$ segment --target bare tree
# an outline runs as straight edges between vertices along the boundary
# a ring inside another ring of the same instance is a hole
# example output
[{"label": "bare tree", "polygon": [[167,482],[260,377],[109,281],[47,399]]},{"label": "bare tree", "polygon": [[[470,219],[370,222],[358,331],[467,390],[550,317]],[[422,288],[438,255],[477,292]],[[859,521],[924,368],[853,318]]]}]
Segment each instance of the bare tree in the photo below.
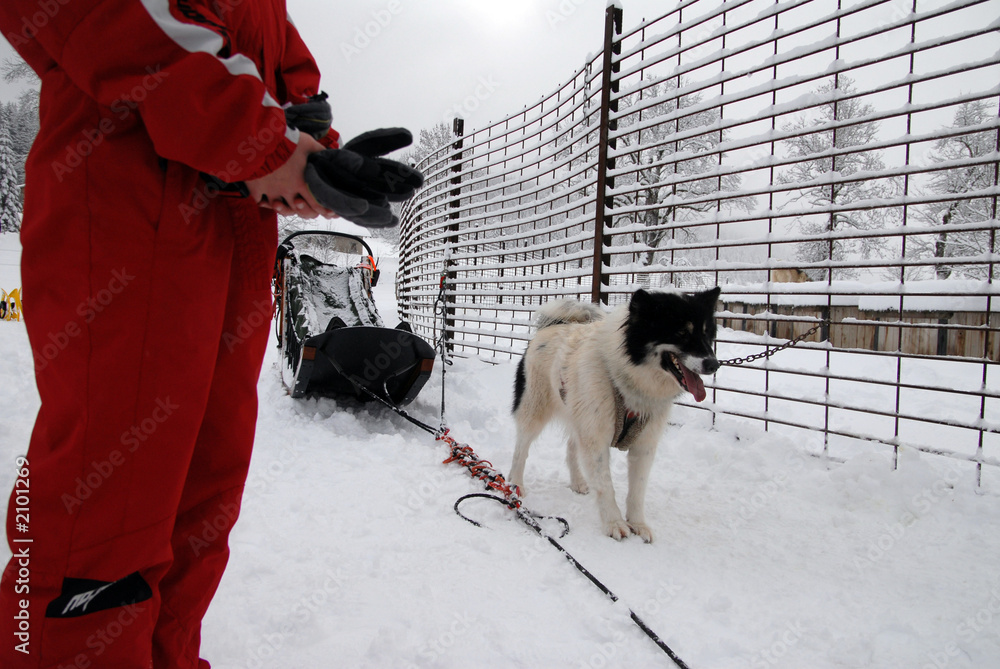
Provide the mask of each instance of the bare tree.
[{"label": "bare tree", "polygon": [[37,82],[38,78],[37,75],[25,61],[18,57],[8,57],[0,66],[0,73],[2,73],[4,80],[9,83],[20,81]]},{"label": "bare tree", "polygon": [[[397,159],[410,166],[416,166],[425,158],[442,148],[455,142],[455,137],[450,126],[444,122],[440,122],[430,128],[421,129],[414,145]],[[397,247],[400,240],[398,227],[389,228],[371,229],[370,234]],[[404,206],[400,203],[392,203],[392,210],[399,217]]]},{"label": "bare tree", "polygon": [[[782,184],[803,184],[786,206],[805,203],[812,209],[824,212],[822,221],[804,217],[796,220],[799,229],[806,234],[827,235],[827,239],[800,243],[797,252],[800,261],[817,264],[852,259],[869,259],[878,256],[885,246],[884,239],[871,237],[844,239],[828,234],[846,230],[877,230],[899,222],[902,214],[896,209],[885,207],[861,207],[837,211],[833,209],[861,201],[877,201],[899,196],[902,192],[902,181],[896,177],[847,180],[827,185],[808,186],[813,182],[846,177],[861,173],[878,173],[886,168],[878,150],[843,150],[864,146],[876,140],[879,130],[877,122],[842,123],[872,114],[875,108],[856,97],[844,97],[856,92],[852,80],[842,75],[836,87],[832,82],[817,88],[816,94],[832,100],[820,107],[815,118],[801,117],[782,129],[801,133],[783,142],[790,157],[802,158],[777,178]],[[829,278],[846,279],[857,276],[857,270],[838,267]],[[830,275],[826,267],[805,270],[813,280],[825,279]]]},{"label": "bare tree", "polygon": [[[615,187],[628,192],[615,196],[615,205],[642,207],[635,216],[646,228],[641,237],[648,250],[641,255],[643,264],[651,266],[664,243],[680,234],[682,241],[693,241],[698,235],[696,231],[678,224],[719,208],[752,209],[754,200],[749,197],[715,197],[724,193],[738,191],[742,181],[738,174],[717,175],[723,155],[716,149],[726,138],[716,127],[722,114],[719,108],[695,110],[702,100],[700,95],[675,95],[680,82],[671,79],[625,97],[619,102],[622,116],[618,130],[623,133],[618,142],[620,156],[615,169],[626,172],[615,179]],[[661,100],[639,112],[628,113],[628,108],[643,104],[648,99]],[[630,126],[646,125],[660,118],[665,120],[629,133]],[[673,254],[672,263],[680,262],[680,258]]]},{"label": "bare tree", "polygon": [[[938,165],[960,161],[974,161],[967,165],[933,172],[928,188],[932,193],[943,195],[971,194],[969,198],[931,204],[917,210],[916,217],[931,227],[962,224],[976,225],[992,220],[995,214],[995,197],[974,197],[974,192],[991,188],[996,185],[995,164],[990,162],[974,162],[995,152],[997,143],[997,130],[988,130],[938,139],[928,157],[931,164]],[[951,231],[941,230],[932,236],[913,238],[908,254],[914,257],[957,258],[981,257],[994,251],[990,230]],[[951,128],[970,128],[986,123],[996,116],[987,100],[963,103],[956,112]],[[943,263],[935,265],[935,276],[939,279],[947,279],[954,275],[964,278],[987,279],[988,271],[986,263],[957,263],[953,265]]]},{"label": "bare tree", "polygon": [[410,150],[404,153],[401,160],[409,164],[415,165],[425,158],[444,146],[454,143],[456,139],[451,128],[443,121],[429,128],[421,129],[415,143]]}]

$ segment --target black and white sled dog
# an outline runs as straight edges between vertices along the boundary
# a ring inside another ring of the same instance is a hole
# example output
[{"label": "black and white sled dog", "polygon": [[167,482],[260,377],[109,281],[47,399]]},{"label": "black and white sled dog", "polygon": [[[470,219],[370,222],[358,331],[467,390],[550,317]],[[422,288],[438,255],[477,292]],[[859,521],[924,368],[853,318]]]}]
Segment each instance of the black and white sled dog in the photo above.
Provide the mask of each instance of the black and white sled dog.
[{"label": "black and white sled dog", "polygon": [[[567,458],[572,490],[582,494],[594,489],[604,531],[619,541],[634,532],[649,543],[654,538],[644,516],[644,498],[654,454],[675,398],[687,390],[699,402],[707,396],[700,374],[714,374],[720,365],[712,350],[716,332],[714,313],[720,291],[719,287],[695,294],[638,290],[627,303],[606,314],[594,304],[565,300],[546,304],[536,313],[536,332],[517,369],[513,410],[518,434],[509,480],[524,493],[524,469],[530,446],[550,420],[560,418],[568,430]],[[610,450],[613,446],[628,452],[629,488],[626,503],[626,520],[622,518],[611,483]]]}]

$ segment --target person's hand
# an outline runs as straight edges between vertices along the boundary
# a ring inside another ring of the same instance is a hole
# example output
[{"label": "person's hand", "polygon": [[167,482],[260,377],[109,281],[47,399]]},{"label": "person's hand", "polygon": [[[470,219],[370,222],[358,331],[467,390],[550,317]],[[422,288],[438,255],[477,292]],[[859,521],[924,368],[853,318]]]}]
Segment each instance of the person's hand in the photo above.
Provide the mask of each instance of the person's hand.
[{"label": "person's hand", "polygon": [[251,198],[261,206],[272,209],[284,216],[295,215],[305,219],[312,219],[317,217],[334,218],[338,215],[319,204],[310,191],[304,178],[308,154],[324,151],[325,147],[306,132],[301,132],[298,144],[294,152],[285,163],[273,172],[263,177],[245,182]]}]

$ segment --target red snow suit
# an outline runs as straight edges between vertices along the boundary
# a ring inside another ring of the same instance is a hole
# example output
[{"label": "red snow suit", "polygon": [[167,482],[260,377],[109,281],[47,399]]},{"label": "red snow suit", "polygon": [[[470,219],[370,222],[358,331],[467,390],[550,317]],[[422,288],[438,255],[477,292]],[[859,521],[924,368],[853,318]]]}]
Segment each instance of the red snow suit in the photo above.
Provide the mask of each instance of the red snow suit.
[{"label": "red snow suit", "polygon": [[42,405],[8,510],[7,536],[13,554],[0,583],[0,668],[207,668],[199,657],[200,625],[228,559],[227,538],[239,511],[255,430],[256,388],[272,312],[269,284],[276,245],[276,216],[246,199],[208,187],[200,172],[233,182],[264,176],[285,162],[296,146],[299,132],[286,128],[282,104],[303,102],[318,91],[319,71],[286,14],[284,0],[2,0],[0,30],[42,78],[40,132],[28,160],[22,260],[23,303]]}]

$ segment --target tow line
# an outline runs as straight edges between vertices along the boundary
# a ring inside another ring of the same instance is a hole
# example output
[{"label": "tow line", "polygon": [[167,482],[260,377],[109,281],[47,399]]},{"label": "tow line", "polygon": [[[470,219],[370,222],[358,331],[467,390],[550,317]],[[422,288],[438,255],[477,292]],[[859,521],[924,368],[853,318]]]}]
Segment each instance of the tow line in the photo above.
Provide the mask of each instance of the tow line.
[{"label": "tow line", "polygon": [[[461,513],[459,506],[466,500],[476,498],[485,498],[502,504],[514,511],[517,518],[555,548],[571,564],[614,603],[619,602],[619,597],[582,564],[556,539],[544,531],[538,521],[546,519],[555,520],[563,526],[563,531],[559,538],[565,537],[569,531],[569,524],[564,518],[540,515],[529,511],[524,507],[514,487],[506,483],[500,473],[493,469],[489,462],[480,460],[467,444],[460,444],[446,434],[438,437],[452,447],[452,456],[445,463],[457,462],[467,468],[474,477],[484,481],[488,488],[501,492],[505,497],[487,493],[472,493],[459,498],[454,507],[456,513],[467,521],[479,527],[483,525]],[[691,669],[633,610],[629,608],[630,619],[681,669]]]},{"label": "tow line", "polygon": [[[508,483],[502,474],[489,462],[478,457],[469,445],[458,441],[450,436],[450,429],[446,427],[444,412],[445,405],[444,396],[445,367],[450,364],[446,359],[446,351],[443,334],[438,343],[441,355],[442,371],[441,424],[437,429],[414,417],[398,406],[360,384],[354,384],[363,394],[387,407],[395,413],[448,446],[451,454],[443,464],[457,463],[467,469],[472,477],[480,480],[491,493],[473,493],[459,497],[454,506],[455,513],[468,522],[478,527],[483,525],[460,512],[461,504],[471,499],[486,499],[502,504],[512,510],[519,520],[554,547],[571,564],[615,604],[620,598],[613,592],[571,554],[557,540],[544,531],[538,520],[555,520],[563,529],[560,539],[569,534],[569,524],[564,518],[539,515],[526,509],[521,501],[518,488]],[[691,669],[630,607],[630,618],[673,662],[679,669]],[[336,371],[346,378],[350,379],[335,360],[322,349],[318,349]],[[437,302],[444,303],[444,276],[442,276],[440,291]]]}]

